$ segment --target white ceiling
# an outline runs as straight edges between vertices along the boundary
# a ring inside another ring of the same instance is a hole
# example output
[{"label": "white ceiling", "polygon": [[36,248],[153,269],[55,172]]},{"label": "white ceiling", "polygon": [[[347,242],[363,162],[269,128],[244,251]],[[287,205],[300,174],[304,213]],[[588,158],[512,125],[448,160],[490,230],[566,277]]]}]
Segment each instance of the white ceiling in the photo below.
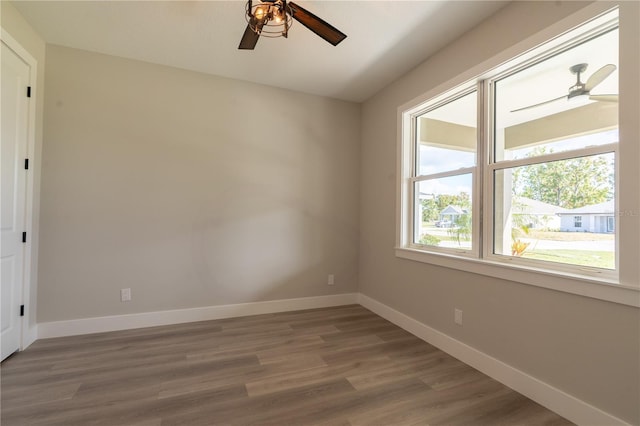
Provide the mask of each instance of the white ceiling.
[{"label": "white ceiling", "polygon": [[15,6],[46,42],[54,44],[180,68],[356,102],[364,101],[505,5],[506,1],[340,1],[296,0],[298,4],[327,21],[349,36],[335,48],[294,20],[288,39],[261,38],[254,51],[238,50],[237,46],[245,28],[244,1],[12,1]]}]

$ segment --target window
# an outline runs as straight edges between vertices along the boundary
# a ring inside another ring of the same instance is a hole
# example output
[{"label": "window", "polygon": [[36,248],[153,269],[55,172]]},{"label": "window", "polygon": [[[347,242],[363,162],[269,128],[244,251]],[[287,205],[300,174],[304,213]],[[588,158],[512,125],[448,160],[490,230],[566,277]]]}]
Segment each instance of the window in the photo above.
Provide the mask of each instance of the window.
[{"label": "window", "polygon": [[476,172],[477,120],[477,92],[473,90],[433,106],[418,114],[415,119],[414,146],[416,160],[412,180],[415,205],[414,209],[413,244],[427,246],[432,250],[455,251],[459,253],[474,252],[473,235],[476,228],[473,223],[473,188]]},{"label": "window", "polygon": [[520,56],[490,75],[485,75],[401,111],[401,185],[398,245],[400,256],[470,270],[488,265],[549,273],[571,278],[582,277],[599,281],[618,282],[617,233],[614,222],[618,192],[618,101],[619,43],[618,14],[617,10],[605,14],[548,45],[534,49],[535,54]]},{"label": "window", "polygon": [[574,227],[577,228],[581,228],[582,226],[582,216],[574,216]]},{"label": "window", "polygon": [[[487,254],[518,257],[515,262],[574,273],[567,265],[615,270],[615,237],[604,228],[592,226],[593,216],[604,213],[605,206],[614,212],[615,196],[615,164],[618,139],[618,77],[618,28],[615,22],[580,37],[567,46],[549,51],[530,63],[518,64],[503,74],[489,80],[491,128],[493,132],[489,141],[488,184],[493,196],[493,244]],[[569,231],[579,231],[587,233],[579,237]]]}]

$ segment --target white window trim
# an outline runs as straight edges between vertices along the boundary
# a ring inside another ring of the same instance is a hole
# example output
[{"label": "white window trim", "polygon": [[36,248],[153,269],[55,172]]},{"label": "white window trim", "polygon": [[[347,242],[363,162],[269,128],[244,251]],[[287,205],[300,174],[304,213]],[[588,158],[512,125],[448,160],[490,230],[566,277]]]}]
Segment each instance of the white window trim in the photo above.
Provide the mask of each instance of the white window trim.
[{"label": "white window trim", "polygon": [[[481,179],[480,167],[476,165],[454,170],[443,171],[426,175],[419,175],[417,160],[418,156],[416,151],[417,143],[411,143],[410,149],[410,162],[408,184],[408,195],[407,204],[412,206],[416,204],[414,188],[415,183],[427,180],[471,174],[472,178],[472,196],[479,193],[482,184]],[[411,141],[415,141],[417,136],[415,120],[428,111],[436,109],[440,106],[475,92],[479,103],[482,99],[482,91],[479,84],[468,84],[462,89],[457,91],[451,96],[441,96],[437,103],[433,103],[426,109],[423,104],[420,109],[412,110],[409,115],[410,137]],[[428,246],[430,251],[472,258],[479,258],[479,247],[476,241],[479,241],[480,217],[479,203],[477,199],[472,205],[472,248],[449,248]],[[408,226],[406,246],[416,249],[426,249],[426,246],[413,242],[410,236],[415,235],[415,220],[411,207],[408,212],[410,219]],[[481,156],[481,148],[477,146],[476,155],[476,164]],[[482,118],[477,116],[478,132],[482,129]]]},{"label": "white window trim", "polygon": [[[500,262],[490,257],[481,258],[456,256],[445,252],[428,252],[418,249],[408,241],[409,233],[408,227],[413,221],[412,207],[408,202],[412,189],[411,168],[403,165],[411,164],[413,156],[413,139],[404,137],[407,129],[411,129],[411,115],[423,109],[426,102],[436,103],[467,87],[471,81],[488,80],[504,72],[508,67],[507,63],[516,58],[526,61],[539,55],[542,49],[537,48],[552,39],[559,45],[567,42],[572,38],[567,32],[588,22],[592,23],[594,27],[599,26],[598,17],[611,10],[611,4],[595,3],[545,29],[523,41],[446,82],[398,108],[397,112],[398,134],[397,177],[399,190],[396,199],[397,208],[396,257],[417,261],[506,280],[604,300],[631,306],[640,307],[640,286],[627,283],[638,283],[640,276],[638,268],[632,269],[630,264],[627,271],[620,271],[620,278],[603,277],[601,271],[593,268],[578,268],[582,274],[543,269],[538,265],[530,266],[525,263],[514,265],[506,255]],[[479,167],[486,163],[478,152]],[[490,205],[483,199],[483,209]],[[616,249],[619,254],[619,240]],[[479,126],[478,131],[486,131]],[[620,189],[617,182],[617,194]],[[617,155],[616,168],[619,163]],[[620,265],[615,265],[618,271]],[[616,197],[617,204],[620,197]]]},{"label": "white window trim", "polygon": [[420,250],[403,247],[396,247],[395,254],[399,258],[416,261],[505,280],[594,298],[640,308],[640,292],[637,286],[622,285],[616,282],[596,278],[590,279],[583,276],[574,275],[520,265],[516,265],[484,259],[462,258],[445,254],[428,253]]},{"label": "white window trim", "polygon": [[[490,195],[495,183],[493,177],[494,171],[506,169],[531,164],[546,163],[556,161],[568,160],[580,157],[613,153],[618,160],[618,143],[614,143],[573,150],[557,152],[531,158],[524,158],[512,160],[504,160],[490,164],[486,168],[485,186],[484,190],[485,196],[483,202],[484,212],[487,217],[493,217],[493,200]],[[609,270],[585,266],[556,264],[551,268],[546,269],[542,261],[533,261],[523,258],[494,254],[491,238],[486,238],[484,242],[484,259],[498,263],[517,264],[533,270],[547,271],[551,273],[572,276],[584,277],[588,279],[596,279],[610,283],[619,284],[619,256],[616,256],[615,270]],[[494,230],[492,221],[484,221],[484,235],[493,235]],[[619,253],[618,246],[616,233],[616,253]],[[616,206],[619,197],[616,197]]]}]

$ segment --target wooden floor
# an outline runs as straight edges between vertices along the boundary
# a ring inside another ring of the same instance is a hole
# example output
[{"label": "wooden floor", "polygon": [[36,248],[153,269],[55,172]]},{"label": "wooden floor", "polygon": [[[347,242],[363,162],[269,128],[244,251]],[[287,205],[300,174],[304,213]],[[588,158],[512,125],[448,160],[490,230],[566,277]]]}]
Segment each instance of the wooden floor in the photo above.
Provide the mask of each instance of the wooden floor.
[{"label": "wooden floor", "polygon": [[399,328],[360,306],[338,307],[43,340],[38,341],[25,351],[12,356],[1,364],[1,426],[22,425],[276,425],[562,425],[571,423]]}]

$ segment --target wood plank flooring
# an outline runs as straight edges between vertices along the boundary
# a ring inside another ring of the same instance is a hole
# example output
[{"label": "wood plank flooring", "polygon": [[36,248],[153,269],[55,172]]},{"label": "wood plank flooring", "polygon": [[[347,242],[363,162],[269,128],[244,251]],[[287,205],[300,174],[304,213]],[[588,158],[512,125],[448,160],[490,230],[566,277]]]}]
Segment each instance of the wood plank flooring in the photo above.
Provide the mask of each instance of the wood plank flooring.
[{"label": "wood plank flooring", "polygon": [[359,305],[264,315],[53,339],[39,340],[24,352],[15,354],[1,364],[1,425],[118,425],[141,426],[166,425],[564,425],[570,422],[464,364],[360,306]]}]

